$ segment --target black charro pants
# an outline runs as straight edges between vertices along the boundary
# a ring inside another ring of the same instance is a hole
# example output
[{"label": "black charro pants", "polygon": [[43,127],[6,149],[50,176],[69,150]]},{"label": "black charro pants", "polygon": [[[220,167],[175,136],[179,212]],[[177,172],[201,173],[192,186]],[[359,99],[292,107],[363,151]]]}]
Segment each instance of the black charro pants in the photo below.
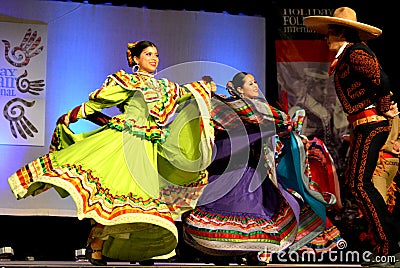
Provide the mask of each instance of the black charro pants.
[{"label": "black charro pants", "polygon": [[397,243],[400,239],[398,234],[399,230],[399,223],[396,224],[392,216],[389,212],[385,201],[380,193],[374,186],[372,179],[373,174],[376,167],[379,156],[379,152],[387,139],[390,129],[389,123],[386,119],[385,121],[363,124],[355,127],[352,132],[352,137],[349,157],[348,182],[351,192],[354,196],[357,203],[366,219],[371,226],[377,244],[373,254],[380,256],[393,255],[400,251],[400,249]]}]

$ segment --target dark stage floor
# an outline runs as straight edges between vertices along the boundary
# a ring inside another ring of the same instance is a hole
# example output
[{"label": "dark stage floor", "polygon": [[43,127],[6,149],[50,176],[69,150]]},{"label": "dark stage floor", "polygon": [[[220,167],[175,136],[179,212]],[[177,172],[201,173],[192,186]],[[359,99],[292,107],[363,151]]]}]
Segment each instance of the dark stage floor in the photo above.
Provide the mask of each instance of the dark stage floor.
[{"label": "dark stage floor", "polygon": [[[100,266],[94,266],[89,263],[85,261],[75,262],[59,262],[55,261],[51,262],[47,261],[0,261],[0,268],[5,267],[63,267],[65,268],[72,267],[76,268],[81,267],[102,267]],[[120,268],[127,267],[133,267],[137,266],[144,267],[154,267],[152,268],[160,267],[164,268],[169,267],[225,267],[227,266],[217,266],[213,264],[199,263],[179,263],[157,262],[152,266],[141,266],[138,264],[131,264],[127,262],[113,262],[108,264],[108,266],[103,267],[116,267]],[[342,265],[332,264],[334,265],[327,264],[323,265],[319,264],[269,264],[265,267],[333,267],[361,267],[361,265]],[[233,263],[228,266],[235,266],[252,267],[250,266],[240,265]],[[259,266],[253,266],[256,267],[261,267]]]}]

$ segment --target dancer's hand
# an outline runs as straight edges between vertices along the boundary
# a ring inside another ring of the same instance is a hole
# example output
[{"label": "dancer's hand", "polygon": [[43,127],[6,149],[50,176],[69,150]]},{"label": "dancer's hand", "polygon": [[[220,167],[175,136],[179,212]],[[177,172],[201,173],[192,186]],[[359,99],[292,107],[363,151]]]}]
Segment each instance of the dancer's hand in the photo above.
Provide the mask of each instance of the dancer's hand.
[{"label": "dancer's hand", "polygon": [[400,156],[400,144],[399,142],[395,140],[391,140],[391,142],[393,145],[392,150],[391,152],[396,155],[399,156]]},{"label": "dancer's hand", "polygon": [[386,117],[393,118],[398,115],[399,115],[399,109],[398,111],[397,103],[392,102],[391,106],[390,104],[390,109],[386,112],[384,114]]}]

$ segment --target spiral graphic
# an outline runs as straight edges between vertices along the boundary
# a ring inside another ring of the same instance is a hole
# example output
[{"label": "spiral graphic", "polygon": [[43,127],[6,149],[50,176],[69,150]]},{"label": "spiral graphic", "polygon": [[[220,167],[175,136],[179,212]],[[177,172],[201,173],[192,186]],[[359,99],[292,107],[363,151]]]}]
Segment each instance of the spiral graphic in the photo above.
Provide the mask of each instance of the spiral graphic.
[{"label": "spiral graphic", "polygon": [[19,98],[14,98],[6,103],[4,107],[3,112],[4,118],[8,120],[9,122],[11,132],[14,137],[17,138],[19,133],[22,138],[27,139],[27,135],[34,138],[34,133],[38,133],[37,129],[34,125],[25,115],[25,107],[31,107],[35,105],[35,101],[30,102],[26,100]]},{"label": "spiral graphic", "polygon": [[7,40],[1,40],[5,45],[5,49],[4,53],[5,55],[5,59],[12,65],[16,67],[20,67],[27,66],[32,58],[40,54],[43,50],[43,46],[38,47],[41,42],[41,36],[38,36],[37,31],[33,31],[33,33],[31,29],[28,29],[19,46],[16,46],[11,49],[11,43]]},{"label": "spiral graphic", "polygon": [[347,248],[347,243],[344,239],[340,239],[337,243],[337,248],[339,249],[343,249]]},{"label": "spiral graphic", "polygon": [[28,74],[28,73],[25,69],[24,73],[17,78],[17,89],[22,93],[29,93],[33,95],[39,95],[41,90],[42,91],[43,91],[45,85],[44,80],[30,80],[26,78]]}]

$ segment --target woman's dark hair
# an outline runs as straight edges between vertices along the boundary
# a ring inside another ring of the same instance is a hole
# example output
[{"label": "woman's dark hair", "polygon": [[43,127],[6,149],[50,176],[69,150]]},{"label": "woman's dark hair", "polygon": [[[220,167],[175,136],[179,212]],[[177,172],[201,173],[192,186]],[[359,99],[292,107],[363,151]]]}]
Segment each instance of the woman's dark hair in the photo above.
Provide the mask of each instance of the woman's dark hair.
[{"label": "woman's dark hair", "polygon": [[128,43],[127,48],[128,46],[127,53],[127,58],[129,66],[129,67],[133,67],[135,64],[134,60],[133,60],[135,56],[138,57],[139,57],[143,50],[148,47],[153,47],[157,48],[157,47],[153,42],[145,40],[141,41],[138,41],[134,43]]},{"label": "woman's dark hair", "polygon": [[244,82],[244,78],[249,74],[246,72],[240,72],[236,74],[235,75],[230,82],[228,82],[226,87],[229,93],[233,96],[238,96],[238,97],[242,94],[236,90],[239,87],[243,87]]}]

